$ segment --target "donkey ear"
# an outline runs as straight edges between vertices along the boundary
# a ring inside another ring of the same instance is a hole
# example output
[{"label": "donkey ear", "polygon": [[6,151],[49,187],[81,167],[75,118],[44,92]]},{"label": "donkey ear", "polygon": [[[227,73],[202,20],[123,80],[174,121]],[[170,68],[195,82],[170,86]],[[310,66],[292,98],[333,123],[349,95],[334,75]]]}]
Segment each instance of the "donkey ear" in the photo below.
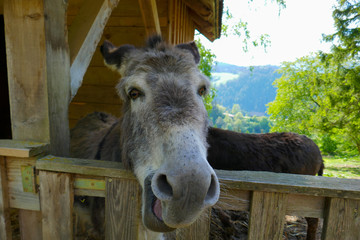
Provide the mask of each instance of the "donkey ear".
[{"label": "donkey ear", "polygon": [[100,50],[104,59],[105,63],[106,66],[113,70],[118,71],[119,71],[125,54],[131,51],[136,48],[132,45],[123,45],[119,47],[117,47],[110,42],[106,40],[105,40],[103,44],[100,48]]},{"label": "donkey ear", "polygon": [[197,65],[200,61],[200,55],[197,47],[194,41],[192,41],[192,42],[180,44],[176,45],[176,47],[181,49],[185,49],[191,52],[194,57],[194,60]]}]

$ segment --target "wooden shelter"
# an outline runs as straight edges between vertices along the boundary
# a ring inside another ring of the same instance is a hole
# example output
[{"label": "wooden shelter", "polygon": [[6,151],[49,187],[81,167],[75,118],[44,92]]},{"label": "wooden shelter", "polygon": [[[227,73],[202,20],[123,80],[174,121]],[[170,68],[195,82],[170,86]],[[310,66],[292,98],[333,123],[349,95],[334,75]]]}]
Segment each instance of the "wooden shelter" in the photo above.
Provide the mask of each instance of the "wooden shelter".
[{"label": "wooden shelter", "polygon": [[[119,77],[105,69],[97,47],[106,39],[118,45],[129,43],[141,46],[148,34],[159,33],[170,42],[174,44],[193,40],[196,28],[209,39],[214,40],[220,36],[222,9],[222,0],[23,0],[0,0],[0,137],[9,139],[0,141],[0,240],[12,239],[10,209],[18,209],[22,239],[73,239],[73,220],[72,212],[74,195],[106,197],[106,239],[136,239],[140,220],[138,215],[141,195],[138,183],[131,173],[122,169],[119,163],[69,158],[69,122],[72,127],[79,118],[93,111],[105,111],[118,115],[120,103],[113,88]],[[216,171],[222,185],[221,199],[217,206],[225,209],[240,210],[250,210],[249,239],[282,239],[283,220],[285,214],[325,218],[323,235],[325,239],[360,239],[360,180],[327,179],[319,177],[284,174]],[[177,239],[209,239],[209,216],[203,216],[189,228],[178,230]]]}]

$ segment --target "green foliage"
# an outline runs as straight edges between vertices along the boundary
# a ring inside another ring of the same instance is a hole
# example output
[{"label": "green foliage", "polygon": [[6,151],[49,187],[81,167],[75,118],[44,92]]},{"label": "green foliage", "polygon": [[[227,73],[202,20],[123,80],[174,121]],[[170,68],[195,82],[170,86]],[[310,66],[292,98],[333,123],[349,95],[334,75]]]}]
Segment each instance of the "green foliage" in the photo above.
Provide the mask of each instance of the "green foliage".
[{"label": "green foliage", "polygon": [[268,104],[268,112],[273,123],[271,131],[292,131],[307,135],[320,136],[320,145],[323,151],[331,153],[336,150],[335,146],[331,146],[330,139],[334,139],[341,135],[346,142],[351,143],[351,148],[355,147],[360,151],[360,92],[354,83],[354,78],[360,79],[360,70],[350,58],[348,61],[348,67],[352,66],[351,71],[339,69],[336,63],[329,58],[326,62],[322,61],[320,55],[316,54],[311,56],[304,57],[294,62],[285,62],[280,70],[282,77],[273,82],[277,88],[277,94],[275,100]]},{"label": "green foliage", "polygon": [[[217,90],[217,95],[214,101],[230,109],[233,107],[233,104],[238,104],[242,110],[247,112],[251,115],[265,115],[266,109],[266,104],[274,100],[276,93],[276,89],[272,84],[277,77],[278,79],[281,75],[275,71],[280,67],[274,66],[257,66],[252,69],[248,67],[242,67],[221,63],[217,63],[213,71],[213,78],[212,80]],[[226,79],[228,74],[232,77],[225,81],[221,80]]]},{"label": "green foliage", "polygon": [[254,116],[250,117],[244,112],[243,112],[238,104],[234,104],[233,108],[230,110],[218,104],[214,106],[213,105],[213,109],[209,116],[210,119],[215,127],[239,132],[248,133],[264,133],[269,132],[270,128],[270,122],[268,117],[263,116],[257,117],[259,116]]},{"label": "green foliage", "polygon": [[[200,57],[200,61],[198,66],[201,72],[205,75],[211,79],[211,74],[214,63],[214,60],[216,56],[212,53],[210,49],[206,49],[199,39],[195,41],[197,46],[199,50]],[[205,106],[207,111],[210,112],[212,108],[212,104],[211,104],[216,95],[216,91],[213,87],[209,90],[209,94],[208,94],[203,98]]]}]

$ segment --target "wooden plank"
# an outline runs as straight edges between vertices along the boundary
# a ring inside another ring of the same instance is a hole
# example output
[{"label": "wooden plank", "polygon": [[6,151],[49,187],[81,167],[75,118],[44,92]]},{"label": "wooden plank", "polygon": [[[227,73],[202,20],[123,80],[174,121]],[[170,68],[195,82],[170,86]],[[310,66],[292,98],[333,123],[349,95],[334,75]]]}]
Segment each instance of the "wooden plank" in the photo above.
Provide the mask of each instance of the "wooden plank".
[{"label": "wooden plank", "polygon": [[69,173],[88,175],[97,176],[102,176],[122,178],[127,179],[134,180],[136,179],[134,175],[131,171],[124,169],[122,163],[118,162],[103,161],[97,160],[78,159],[72,158],[65,158],[57,157],[49,155],[36,161],[36,168],[39,170],[53,171]]},{"label": "wooden plank", "polygon": [[199,217],[199,219],[194,222],[191,226],[185,228],[181,228],[176,230],[176,240],[207,240],[209,239],[210,231],[211,213],[211,209],[206,209],[203,214]]},{"label": "wooden plank", "polygon": [[[49,110],[48,105],[48,92],[46,68],[46,53],[44,25],[44,5],[42,0],[26,1],[28,0],[4,0],[4,7],[5,32],[6,44],[6,49],[8,72],[9,89],[12,129],[13,139],[20,140],[26,140],[46,142],[50,142]],[[31,64],[19,64],[20,61],[27,62],[31,62]]]},{"label": "wooden plank", "polygon": [[[111,16],[106,24],[106,27],[129,27],[144,28],[144,23],[142,18],[140,17],[135,17],[115,16]],[[159,17],[159,19],[160,27],[167,27],[167,17],[163,16],[164,17]],[[68,16],[68,21],[67,23],[69,27],[77,16]]]},{"label": "wooden plank", "polygon": [[87,102],[72,102],[69,108],[69,113],[70,119],[80,119],[84,117],[90,113],[92,113],[96,111],[109,113],[117,117],[120,117],[120,113],[121,105],[109,104],[85,103]]},{"label": "wooden plank", "polygon": [[155,34],[155,33],[161,35],[161,32],[159,18],[157,9],[156,0],[138,0],[145,29],[147,36],[149,36]]},{"label": "wooden plank", "polygon": [[248,240],[253,240],[282,239],[282,236],[285,219],[285,213],[287,201],[287,194],[277,193],[259,192],[256,191],[252,193],[250,212]]},{"label": "wooden plank", "polygon": [[73,184],[71,174],[40,171],[39,175],[40,179],[40,194],[41,204],[43,239],[73,239],[73,199],[74,201]]},{"label": "wooden plank", "polygon": [[[68,123],[68,105],[70,102],[70,73],[69,50],[67,39],[67,25],[66,23],[67,1],[59,0],[45,0],[44,5],[43,16],[50,16],[45,18],[46,61],[46,75],[48,94],[49,121],[50,143],[51,143],[50,148],[51,153],[58,156],[69,156],[70,146],[70,133]],[[36,112],[38,109],[34,109]]]},{"label": "wooden plank", "polygon": [[328,197],[335,197],[360,199],[360,180],[356,179],[342,179],[319,176],[312,176],[292,174],[278,173],[255,171],[235,171],[215,170],[216,174],[223,184],[226,184],[230,188],[245,190],[275,192],[298,194]]},{"label": "wooden plank", "polygon": [[12,238],[11,226],[10,213],[9,201],[8,188],[6,170],[6,165],[5,158],[1,156],[0,157],[0,239],[5,240],[11,240]]},{"label": "wooden plank", "polygon": [[39,154],[44,154],[48,153],[49,144],[45,143],[33,142],[28,141],[6,140],[0,140],[0,155],[4,156],[21,157],[25,158],[32,157],[33,157]]},{"label": "wooden plank", "polygon": [[103,31],[112,11],[118,4],[119,0],[105,0],[101,1],[97,0],[91,0],[84,2],[77,16],[73,21],[69,31],[70,58],[71,64],[70,74],[71,76],[71,97],[73,98],[76,94],[82,83],[83,77],[90,63],[92,57],[101,38]]},{"label": "wooden plank", "polygon": [[42,238],[42,219],[41,212],[28,210],[23,210],[23,209],[19,211],[19,215],[20,235],[22,240],[41,240]]},{"label": "wooden plank", "polygon": [[7,166],[8,186],[10,206],[12,208],[16,208],[28,210],[39,211],[40,207],[39,194],[30,192],[24,192],[23,189],[21,169],[22,166],[27,166],[34,167],[37,158],[24,158],[6,157]]},{"label": "wooden plank", "polygon": [[140,221],[141,221],[140,217],[141,193],[140,186],[136,180],[127,180],[115,178],[106,178],[105,218],[106,226],[105,235],[105,239],[111,240],[114,239],[138,239],[138,234]]},{"label": "wooden plank", "polygon": [[286,215],[296,216],[309,217],[319,218],[323,218],[324,216],[325,197],[320,197],[304,195],[293,194],[289,194],[288,197],[288,201],[286,211]]},{"label": "wooden plank", "polygon": [[78,102],[97,103],[110,104],[120,104],[120,98],[117,93],[115,87],[105,86],[87,85],[83,85],[79,90],[77,95],[76,96],[73,100],[73,101]]},{"label": "wooden plank", "polygon": [[326,208],[326,215],[325,215],[322,239],[338,239],[347,240],[360,239],[360,200],[336,198],[327,199]]}]

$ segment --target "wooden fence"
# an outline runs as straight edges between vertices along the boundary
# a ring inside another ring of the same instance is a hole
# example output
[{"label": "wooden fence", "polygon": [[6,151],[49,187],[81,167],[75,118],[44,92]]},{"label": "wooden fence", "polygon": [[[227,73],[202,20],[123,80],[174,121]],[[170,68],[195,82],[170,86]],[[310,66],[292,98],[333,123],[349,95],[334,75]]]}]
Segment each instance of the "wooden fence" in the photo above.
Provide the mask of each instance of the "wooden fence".
[{"label": "wooden fence", "polygon": [[[12,239],[10,225],[10,208],[14,208],[35,211],[41,211],[42,221],[38,223],[24,223],[20,221],[20,228],[40,223],[42,233],[35,238],[30,235],[22,236],[23,239],[73,239],[73,219],[72,212],[74,195],[81,195],[105,197],[106,205],[106,239],[136,239],[140,221],[139,211],[141,198],[141,191],[133,173],[123,170],[120,163],[80,159],[60,158],[46,154],[47,145],[37,143],[0,140],[0,240]],[[221,195],[217,207],[232,210],[243,210],[250,211],[250,218],[248,239],[282,239],[285,215],[293,215],[307,217],[324,218],[324,223],[322,235],[322,239],[360,239],[360,180],[344,179],[263,172],[233,171],[216,171],[221,183]],[[203,216],[191,226],[177,231],[177,239],[209,239],[210,216]]]}]

